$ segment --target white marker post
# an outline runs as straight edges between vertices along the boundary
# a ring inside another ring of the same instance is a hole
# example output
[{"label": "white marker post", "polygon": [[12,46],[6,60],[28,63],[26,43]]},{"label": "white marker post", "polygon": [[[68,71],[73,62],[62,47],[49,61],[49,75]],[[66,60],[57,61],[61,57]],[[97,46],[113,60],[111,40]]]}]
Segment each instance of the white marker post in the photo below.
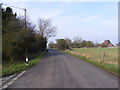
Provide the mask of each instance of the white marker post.
[{"label": "white marker post", "polygon": [[26,65],[28,65],[28,57],[26,55]]}]

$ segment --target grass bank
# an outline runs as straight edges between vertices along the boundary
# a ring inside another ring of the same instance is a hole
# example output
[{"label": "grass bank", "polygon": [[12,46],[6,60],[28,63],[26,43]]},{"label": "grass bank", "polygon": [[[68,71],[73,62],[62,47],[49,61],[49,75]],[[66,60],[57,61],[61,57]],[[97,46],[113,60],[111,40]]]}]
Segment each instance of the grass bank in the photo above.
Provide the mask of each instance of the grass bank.
[{"label": "grass bank", "polygon": [[63,51],[68,54],[76,57],[80,59],[90,63],[105,70],[118,76],[120,76],[120,72],[118,72],[118,65],[116,64],[111,64],[102,62],[98,62],[94,60],[92,60],[88,58],[87,58],[84,56],[77,55],[73,53],[72,53],[69,51]]},{"label": "grass bank", "polygon": [[[6,66],[2,68],[2,77],[8,76],[13,74],[21,72],[28,69],[38,63],[43,56],[45,56],[46,51],[42,52],[41,52],[35,55],[34,54],[34,58],[30,60],[29,61],[27,66],[25,62],[20,62],[14,63],[10,65],[6,65]],[[31,58],[32,58],[32,57],[31,56]]]},{"label": "grass bank", "polygon": [[114,64],[118,64],[118,48],[74,48],[70,51],[72,51],[79,54],[79,55],[86,56],[88,58],[93,59],[91,60],[101,61],[103,58],[103,51],[104,53],[104,60],[103,61],[107,63]]}]

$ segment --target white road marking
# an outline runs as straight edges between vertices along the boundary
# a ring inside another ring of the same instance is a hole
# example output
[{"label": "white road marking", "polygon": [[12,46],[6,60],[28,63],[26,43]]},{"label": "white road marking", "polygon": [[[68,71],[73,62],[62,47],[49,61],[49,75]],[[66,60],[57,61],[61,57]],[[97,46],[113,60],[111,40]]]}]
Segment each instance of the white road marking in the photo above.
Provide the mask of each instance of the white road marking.
[{"label": "white road marking", "polygon": [[1,89],[1,90],[7,88],[7,85],[4,85]]},{"label": "white road marking", "polygon": [[16,75],[16,74],[9,76],[10,78]]},{"label": "white road marking", "polygon": [[8,83],[1,88],[0,89],[5,89],[6,88],[19,78],[22,74],[23,75],[26,71],[24,71],[19,74]]},{"label": "white road marking", "polygon": [[15,74],[8,77],[2,78],[1,77],[0,81],[1,79],[3,84],[5,82],[14,76],[18,74]]}]

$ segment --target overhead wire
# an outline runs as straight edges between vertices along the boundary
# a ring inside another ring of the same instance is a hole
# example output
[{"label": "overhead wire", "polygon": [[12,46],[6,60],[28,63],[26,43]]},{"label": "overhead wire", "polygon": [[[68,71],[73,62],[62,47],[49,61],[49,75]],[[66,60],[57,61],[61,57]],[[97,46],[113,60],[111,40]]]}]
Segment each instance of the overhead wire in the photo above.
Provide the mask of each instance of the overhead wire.
[{"label": "overhead wire", "polygon": [[22,9],[23,10],[27,10],[24,8],[17,7],[10,5],[4,4],[2,5],[9,6],[15,8]]}]

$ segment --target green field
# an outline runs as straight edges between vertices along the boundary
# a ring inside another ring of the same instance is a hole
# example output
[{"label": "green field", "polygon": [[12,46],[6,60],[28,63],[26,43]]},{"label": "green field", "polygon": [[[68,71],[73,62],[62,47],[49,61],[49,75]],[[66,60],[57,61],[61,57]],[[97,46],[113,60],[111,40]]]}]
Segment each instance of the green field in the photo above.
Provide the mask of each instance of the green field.
[{"label": "green field", "polygon": [[[101,61],[107,63],[114,64],[118,64],[118,48],[74,48],[69,52],[79,55],[84,56],[90,59],[95,60],[100,62]],[[103,52],[105,52],[104,56],[103,57]]]},{"label": "green field", "polygon": [[[65,53],[72,55],[81,59],[82,60],[84,60],[99,67],[108,71],[117,75],[120,74],[120,72],[118,72],[118,48],[74,48],[71,50],[66,50],[63,52],[67,52]],[[104,56],[104,60],[103,57],[103,52],[105,52]]]}]

